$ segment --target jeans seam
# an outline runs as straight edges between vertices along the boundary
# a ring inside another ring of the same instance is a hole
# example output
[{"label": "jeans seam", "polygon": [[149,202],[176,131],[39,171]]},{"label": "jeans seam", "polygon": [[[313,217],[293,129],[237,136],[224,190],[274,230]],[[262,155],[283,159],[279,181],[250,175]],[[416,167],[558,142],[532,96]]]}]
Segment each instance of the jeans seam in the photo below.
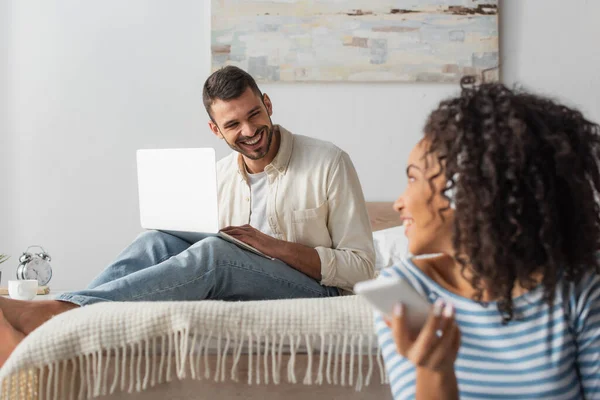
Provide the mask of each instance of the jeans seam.
[{"label": "jeans seam", "polygon": [[[163,257],[164,258],[159,258],[157,262],[150,266],[154,266],[159,264],[180,253],[170,254],[170,253]],[[109,280],[111,281],[104,282],[99,285],[97,285],[92,288],[91,289],[95,289],[95,288],[104,284],[107,283],[111,282],[113,280]],[[88,284],[87,290],[88,289],[90,289],[90,288]],[[128,274],[124,276],[131,275],[129,274]],[[97,278],[94,279],[94,280],[95,281]],[[106,271],[105,269],[104,273]]]},{"label": "jeans seam", "polygon": [[153,266],[161,263],[178,254],[180,253],[175,253],[177,254],[169,254],[161,259],[159,259],[159,261],[157,263],[153,264]]},{"label": "jeans seam", "polygon": [[[162,289],[144,293],[134,297],[133,296],[131,300],[139,298],[146,295],[151,294],[159,293],[164,291],[174,289],[194,282],[203,277],[211,271],[208,271],[208,272],[196,278],[181,284],[169,287]],[[181,253],[172,254],[168,253],[166,256],[161,259],[156,263],[153,265],[157,265],[167,260],[176,255],[180,254]]]},{"label": "jeans seam", "polygon": [[[253,272],[277,281],[284,283],[314,294],[320,297],[331,297],[326,293],[321,292],[289,280],[284,279],[259,271],[253,270]],[[163,292],[184,286],[195,282],[203,278],[211,272],[214,272],[214,268],[197,277],[180,284],[140,294],[131,298],[133,300],[144,296]],[[246,267],[245,269],[243,264],[238,264],[227,261],[216,261],[217,266],[224,265],[238,269],[242,269],[246,271],[251,270]],[[222,293],[223,289],[214,295],[217,297]]]},{"label": "jeans seam", "polygon": [[184,286],[190,284],[199,280],[203,278],[211,272],[215,271],[214,270],[210,270],[205,273],[193,279],[187,281],[183,283],[156,290],[140,294],[131,298],[131,300],[137,299],[144,296],[163,292]]},{"label": "jeans seam", "polygon": [[[88,296],[84,296],[69,294],[63,294],[58,296],[53,300],[71,302],[79,306],[84,306],[88,304],[89,297]],[[112,302],[113,300],[102,299],[102,301],[108,301]]]},{"label": "jeans seam", "polygon": [[[295,282],[284,279],[282,279],[279,277],[264,273],[265,272],[253,270],[256,273],[268,277],[271,279],[299,288],[318,295],[320,297],[330,297],[326,293],[320,292],[304,285],[299,284]],[[224,265],[238,269],[248,270],[248,267],[244,268],[244,264],[238,264],[230,261],[220,260],[222,261],[217,261],[216,265]],[[217,294],[221,294],[222,290]],[[292,267],[287,266],[291,269]]]}]

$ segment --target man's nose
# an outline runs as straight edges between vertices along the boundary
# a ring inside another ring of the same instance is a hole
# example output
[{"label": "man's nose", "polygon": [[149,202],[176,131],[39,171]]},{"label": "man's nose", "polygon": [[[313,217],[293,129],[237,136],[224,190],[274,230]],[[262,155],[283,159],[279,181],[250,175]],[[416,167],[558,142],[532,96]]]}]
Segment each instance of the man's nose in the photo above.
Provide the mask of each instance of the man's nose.
[{"label": "man's nose", "polygon": [[241,134],[246,137],[251,137],[255,135],[256,133],[256,128],[253,124],[249,123],[245,123],[244,125],[243,123]]}]

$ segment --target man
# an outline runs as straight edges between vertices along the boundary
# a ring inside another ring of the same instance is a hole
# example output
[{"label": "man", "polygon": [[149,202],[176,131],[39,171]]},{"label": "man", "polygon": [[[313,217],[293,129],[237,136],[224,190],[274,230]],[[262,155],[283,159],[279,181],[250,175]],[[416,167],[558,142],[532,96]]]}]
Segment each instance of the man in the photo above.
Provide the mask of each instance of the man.
[{"label": "man", "polygon": [[151,231],[142,234],[105,270],[84,290],[59,296],[56,301],[26,302],[0,298],[0,367],[20,340],[54,315],[82,306],[104,301],[190,301],[208,299],[233,300],[252,300],[336,296],[351,289],[356,282],[372,278],[374,269],[374,252],[370,227],[362,191],[356,172],[348,155],[332,144],[292,133],[271,121],[273,106],[267,94],[262,94],[253,78],[241,69],[229,66],[213,73],[204,84],[203,101],[210,118],[209,127],[216,136],[224,140],[235,152],[217,163],[221,230],[276,259],[271,261],[214,236],[209,236],[193,244],[166,233]]}]

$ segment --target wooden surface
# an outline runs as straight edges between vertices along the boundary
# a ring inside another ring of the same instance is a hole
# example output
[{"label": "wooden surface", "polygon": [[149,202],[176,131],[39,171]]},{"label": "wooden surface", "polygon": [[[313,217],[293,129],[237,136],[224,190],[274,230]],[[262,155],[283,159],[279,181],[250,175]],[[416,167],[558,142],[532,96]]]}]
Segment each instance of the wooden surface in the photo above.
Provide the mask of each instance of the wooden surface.
[{"label": "wooden surface", "polygon": [[400,216],[393,208],[393,202],[367,202],[367,209],[369,216],[372,229],[374,231],[382,230],[401,225]]},{"label": "wooden surface", "polygon": [[[46,295],[50,293],[50,288],[47,286],[40,286],[39,285],[37,294],[40,295]],[[8,289],[7,287],[0,287],[0,295],[2,296],[6,296],[9,294]]]}]

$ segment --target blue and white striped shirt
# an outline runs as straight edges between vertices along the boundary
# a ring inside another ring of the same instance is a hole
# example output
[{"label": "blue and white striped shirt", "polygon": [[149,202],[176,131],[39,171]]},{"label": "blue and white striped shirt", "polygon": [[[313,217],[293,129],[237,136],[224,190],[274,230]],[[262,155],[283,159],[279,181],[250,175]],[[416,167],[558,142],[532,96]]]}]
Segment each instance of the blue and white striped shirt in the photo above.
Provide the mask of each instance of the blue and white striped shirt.
[{"label": "blue and white striped shirt", "polygon": [[[558,282],[554,305],[550,308],[543,298],[542,286],[514,299],[515,318],[506,325],[502,325],[502,320],[494,302],[485,307],[472,300],[457,295],[443,288],[425,274],[407,258],[400,265],[382,271],[382,276],[396,276],[406,279],[416,290],[433,303],[439,296],[456,307],[456,319],[461,331],[461,344],[455,368],[461,399],[600,399],[600,278],[596,275],[589,274],[577,284]],[[394,399],[415,399],[416,372],[412,363],[398,354],[391,332],[380,315],[375,314],[375,326],[384,358]]]}]

